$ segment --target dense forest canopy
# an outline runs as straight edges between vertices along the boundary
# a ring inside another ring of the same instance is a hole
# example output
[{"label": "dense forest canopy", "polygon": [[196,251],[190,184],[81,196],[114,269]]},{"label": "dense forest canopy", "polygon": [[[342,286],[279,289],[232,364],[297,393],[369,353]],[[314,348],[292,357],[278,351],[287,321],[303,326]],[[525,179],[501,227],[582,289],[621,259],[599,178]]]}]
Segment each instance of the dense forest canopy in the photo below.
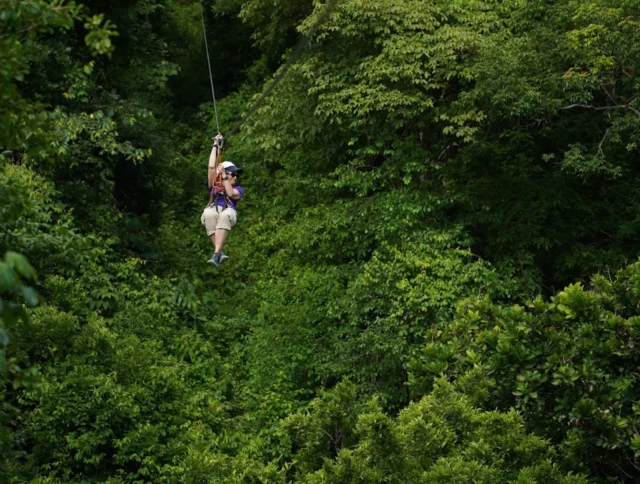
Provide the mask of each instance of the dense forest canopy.
[{"label": "dense forest canopy", "polygon": [[[640,164],[640,0],[338,0],[329,12],[323,0],[86,0],[3,0],[0,9],[0,482],[17,483],[487,483],[634,483],[640,481]],[[213,249],[199,218],[207,199],[207,158],[217,131],[201,19],[205,21],[221,131],[226,134],[225,157],[243,168],[239,221],[225,247],[231,259],[215,268],[206,263]],[[281,80],[259,106],[254,105],[275,77]],[[237,132],[230,131],[251,111]]]}]

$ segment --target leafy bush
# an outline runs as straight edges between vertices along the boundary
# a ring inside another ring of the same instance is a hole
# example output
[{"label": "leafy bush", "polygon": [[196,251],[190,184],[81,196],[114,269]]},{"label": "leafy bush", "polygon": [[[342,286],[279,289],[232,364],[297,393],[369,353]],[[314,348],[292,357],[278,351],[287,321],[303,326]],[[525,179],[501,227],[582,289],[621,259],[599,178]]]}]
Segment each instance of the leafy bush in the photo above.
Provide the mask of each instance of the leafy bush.
[{"label": "leafy bush", "polygon": [[28,360],[20,359],[8,350],[16,328],[21,323],[29,323],[26,307],[34,307],[40,302],[37,292],[27,283],[36,282],[36,273],[25,257],[9,250],[0,261],[0,478],[5,479],[15,471],[15,460],[20,454],[18,447],[22,437],[17,434],[16,429],[22,408],[21,396],[24,391],[36,389],[39,382],[37,369],[28,364]]},{"label": "leafy bush", "polygon": [[489,404],[505,410],[513,406],[521,410],[530,429],[560,444],[564,458],[575,468],[589,471],[592,475],[632,482],[640,478],[640,469],[636,459],[640,451],[640,434],[638,369],[640,358],[637,348],[640,343],[640,285],[640,262],[619,272],[614,279],[601,275],[593,277],[593,289],[587,290],[580,284],[570,285],[546,303],[541,296],[523,306],[505,307],[491,303],[488,299],[470,300],[460,305],[453,322],[427,331],[426,339],[431,341],[413,355],[409,385],[414,398],[429,393],[438,374],[459,375],[472,368],[481,368],[493,382]]},{"label": "leafy bush", "polygon": [[[412,349],[423,345],[425,330],[451,318],[459,300],[478,294],[491,294],[497,297],[505,297],[513,287],[512,282],[501,277],[487,264],[475,257],[464,245],[467,240],[461,232],[426,231],[397,247],[383,243],[361,270],[351,265],[328,265],[324,267],[293,267],[280,274],[275,270],[266,276],[260,288],[261,301],[259,321],[253,326],[246,349],[246,357],[251,371],[243,393],[250,395],[252,415],[269,414],[265,421],[272,421],[295,409],[290,400],[304,401],[320,387],[333,384],[346,376],[359,384],[360,388],[379,395],[384,405],[400,408],[407,403],[406,368]],[[261,399],[272,391],[276,397],[267,404]],[[278,256],[273,266],[280,269]]]},{"label": "leafy bush", "polygon": [[0,250],[14,250],[24,254],[38,270],[41,277],[57,272],[73,274],[76,270],[101,254],[100,250],[92,246],[95,240],[90,237],[79,235],[73,228],[73,220],[66,208],[58,199],[59,194],[51,182],[27,167],[8,164],[0,168],[0,244]]},{"label": "leafy bush", "polygon": [[554,462],[554,452],[542,438],[526,434],[521,416],[516,412],[483,411],[473,405],[472,401],[444,380],[438,380],[431,394],[408,406],[394,419],[383,413],[376,398],[365,404],[358,404],[355,385],[344,381],[311,403],[307,412],[294,415],[286,419],[284,426],[292,441],[293,455],[290,470],[296,482],[313,483],[403,483],[407,482],[440,483],[469,482],[488,484],[515,483],[523,484],[537,482],[573,484],[587,483],[583,477],[562,474]]}]

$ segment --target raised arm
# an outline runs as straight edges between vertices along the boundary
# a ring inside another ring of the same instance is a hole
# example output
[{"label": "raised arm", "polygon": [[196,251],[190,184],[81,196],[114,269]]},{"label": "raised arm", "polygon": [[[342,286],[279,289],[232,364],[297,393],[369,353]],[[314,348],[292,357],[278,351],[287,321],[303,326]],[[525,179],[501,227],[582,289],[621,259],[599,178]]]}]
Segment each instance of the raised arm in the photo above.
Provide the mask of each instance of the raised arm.
[{"label": "raised arm", "polygon": [[214,137],[214,141],[211,153],[210,154],[208,166],[208,180],[209,186],[213,186],[215,182],[216,176],[216,162],[218,155],[218,150],[221,149],[224,138],[220,133]]},{"label": "raised arm", "polygon": [[217,153],[218,147],[214,142],[209,159],[208,168],[208,183],[209,187],[213,186],[216,178],[216,166],[215,166],[217,158]]}]

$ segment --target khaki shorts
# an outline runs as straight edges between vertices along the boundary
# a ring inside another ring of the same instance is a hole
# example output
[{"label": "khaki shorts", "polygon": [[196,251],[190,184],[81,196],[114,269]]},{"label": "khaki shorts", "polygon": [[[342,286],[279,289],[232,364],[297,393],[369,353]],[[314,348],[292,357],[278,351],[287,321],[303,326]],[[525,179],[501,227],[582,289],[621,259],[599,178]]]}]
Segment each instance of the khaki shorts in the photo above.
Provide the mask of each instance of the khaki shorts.
[{"label": "khaki shorts", "polygon": [[217,229],[221,229],[230,230],[237,223],[237,214],[235,210],[231,208],[224,208],[218,206],[214,207],[207,207],[203,212],[201,218],[201,223],[205,226],[208,236],[213,235]]}]

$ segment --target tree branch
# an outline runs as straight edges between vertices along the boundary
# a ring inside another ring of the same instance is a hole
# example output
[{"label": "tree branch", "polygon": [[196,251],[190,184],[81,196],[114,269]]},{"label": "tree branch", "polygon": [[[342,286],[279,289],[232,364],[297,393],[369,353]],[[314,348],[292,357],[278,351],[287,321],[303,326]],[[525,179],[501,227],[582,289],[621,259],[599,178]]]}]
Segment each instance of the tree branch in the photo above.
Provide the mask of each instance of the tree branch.
[{"label": "tree branch", "polygon": [[618,109],[622,109],[630,111],[637,115],[640,120],[640,110],[632,106],[626,105],[604,106],[596,106],[584,104],[572,104],[572,105],[561,107],[560,110],[567,110],[577,108],[591,109],[593,110],[600,111]]},{"label": "tree branch", "polygon": [[609,127],[605,132],[605,133],[601,141],[598,146],[598,155],[604,158],[604,153],[602,148],[603,144],[607,137],[611,129],[611,127]]},{"label": "tree branch", "polygon": [[562,110],[567,110],[575,108],[580,108],[591,109],[600,111],[603,110],[617,109],[621,109],[624,107],[619,105],[615,106],[602,106],[602,107],[590,105],[582,104],[574,104],[567,106],[559,108]]}]

